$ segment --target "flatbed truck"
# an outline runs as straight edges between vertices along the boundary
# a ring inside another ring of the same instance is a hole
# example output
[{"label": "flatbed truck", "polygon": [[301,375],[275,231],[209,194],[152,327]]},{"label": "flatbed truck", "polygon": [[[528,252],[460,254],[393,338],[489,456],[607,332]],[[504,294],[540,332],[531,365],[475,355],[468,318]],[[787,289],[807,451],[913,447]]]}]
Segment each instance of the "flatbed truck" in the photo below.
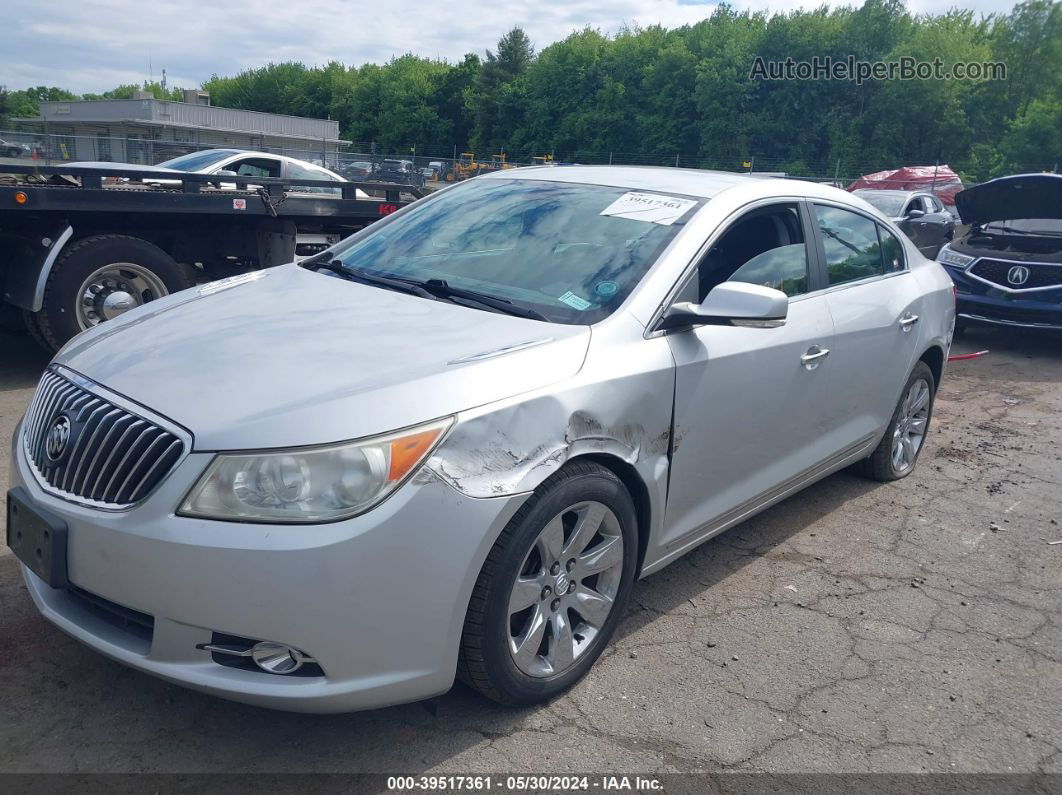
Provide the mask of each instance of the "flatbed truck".
[{"label": "flatbed truck", "polygon": [[313,254],[418,199],[423,193],[410,185],[194,174],[181,172],[165,175],[165,185],[157,184],[160,173],[121,165],[83,167],[62,164],[51,166],[0,165],[0,298],[19,312],[31,337],[55,350],[79,332],[151,300],[203,282],[282,264]]}]

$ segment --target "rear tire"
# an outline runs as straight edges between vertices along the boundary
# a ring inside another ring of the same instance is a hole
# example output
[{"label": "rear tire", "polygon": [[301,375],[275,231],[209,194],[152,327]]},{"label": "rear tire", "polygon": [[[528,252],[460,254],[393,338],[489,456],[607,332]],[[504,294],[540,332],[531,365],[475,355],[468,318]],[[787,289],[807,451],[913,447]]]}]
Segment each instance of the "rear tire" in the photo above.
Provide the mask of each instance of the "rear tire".
[{"label": "rear tire", "polygon": [[[917,459],[925,445],[931,419],[936,386],[932,371],[925,362],[919,360],[906,382],[887,429],[877,447],[869,457],[857,463],[854,468],[860,475],[881,482],[888,482],[904,478],[913,472]],[[922,431],[916,443],[911,440],[918,430]],[[924,398],[919,386],[925,389]],[[924,406],[919,404],[924,399]]]},{"label": "rear tire", "polygon": [[[139,305],[191,286],[193,282],[177,262],[159,247],[145,240],[125,235],[98,235],[82,239],[70,246],[53,266],[46,285],[42,310],[38,315],[41,331],[50,348],[57,349],[74,336],[92,325],[84,317],[83,304],[88,280],[103,269],[110,269],[121,275],[123,265],[129,265],[141,276],[136,279],[130,278],[128,282],[148,285],[135,291],[133,303]],[[97,323],[106,320],[105,314],[96,313]]]},{"label": "rear tire", "polygon": [[512,518],[487,557],[475,586],[466,615],[458,666],[458,678],[483,695],[505,705],[528,705],[550,699],[573,685],[589,670],[608,643],[622,617],[636,574],[638,550],[637,518],[632,498],[615,474],[594,462],[571,462],[542,484]]}]

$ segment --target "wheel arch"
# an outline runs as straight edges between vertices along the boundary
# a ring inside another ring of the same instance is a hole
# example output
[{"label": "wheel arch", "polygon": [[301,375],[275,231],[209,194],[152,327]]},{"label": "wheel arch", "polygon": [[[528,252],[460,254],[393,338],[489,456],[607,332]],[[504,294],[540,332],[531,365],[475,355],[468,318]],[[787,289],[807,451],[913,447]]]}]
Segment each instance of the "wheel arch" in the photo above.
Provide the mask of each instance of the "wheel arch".
[{"label": "wheel arch", "polygon": [[925,362],[932,372],[934,380],[934,389],[939,388],[944,368],[946,357],[943,348],[936,344],[933,344],[922,353],[918,361]]},{"label": "wheel arch", "polygon": [[561,469],[574,462],[593,462],[611,471],[623,484],[632,498],[636,509],[638,544],[639,544],[636,576],[640,576],[648,545],[652,523],[652,505],[648,487],[638,470],[631,464],[619,457],[605,453],[587,453],[570,458]]}]

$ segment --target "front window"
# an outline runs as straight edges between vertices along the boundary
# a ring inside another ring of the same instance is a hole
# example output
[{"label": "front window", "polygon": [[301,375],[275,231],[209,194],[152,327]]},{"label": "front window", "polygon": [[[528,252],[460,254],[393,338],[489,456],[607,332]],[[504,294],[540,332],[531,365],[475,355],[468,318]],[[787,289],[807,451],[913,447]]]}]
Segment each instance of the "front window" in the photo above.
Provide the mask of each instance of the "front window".
[{"label": "front window", "polygon": [[207,150],[183,155],[160,163],[158,166],[191,173],[197,172],[207,168],[233,155],[233,150]]},{"label": "front window", "polygon": [[281,165],[279,161],[267,158],[248,158],[228,164],[224,170],[231,170],[240,176],[261,177],[280,177]]},{"label": "front window", "polygon": [[718,240],[698,265],[698,300],[703,301],[712,288],[725,281],[737,281],[769,287],[783,291],[790,297],[805,293],[809,290],[807,248],[805,243],[803,227],[797,207],[792,204],[782,204],[753,210],[731,226]]},{"label": "front window", "polygon": [[[553,323],[590,324],[605,318],[628,296],[700,201],[687,198],[629,191],[624,188],[521,179],[515,180],[490,179],[470,182],[414,205],[409,211],[334,253],[341,265],[376,275],[421,281],[442,280],[452,287],[476,291],[540,313]],[[656,204],[664,208],[651,213],[642,208]]]}]

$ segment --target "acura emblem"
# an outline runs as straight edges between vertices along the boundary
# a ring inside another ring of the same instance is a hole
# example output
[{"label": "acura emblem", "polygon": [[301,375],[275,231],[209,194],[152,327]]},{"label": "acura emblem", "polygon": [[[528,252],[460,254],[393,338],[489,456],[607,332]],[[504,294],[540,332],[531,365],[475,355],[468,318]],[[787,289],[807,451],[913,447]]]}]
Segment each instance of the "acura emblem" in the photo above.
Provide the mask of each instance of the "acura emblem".
[{"label": "acura emblem", "polygon": [[1009,269],[1007,276],[1008,282],[1016,287],[1024,284],[1028,281],[1030,274],[1030,270],[1027,266],[1015,265]]},{"label": "acura emblem", "polygon": [[48,460],[52,463],[59,463],[66,451],[71,433],[71,423],[67,415],[61,415],[56,420],[48,432],[45,442],[45,449]]}]

